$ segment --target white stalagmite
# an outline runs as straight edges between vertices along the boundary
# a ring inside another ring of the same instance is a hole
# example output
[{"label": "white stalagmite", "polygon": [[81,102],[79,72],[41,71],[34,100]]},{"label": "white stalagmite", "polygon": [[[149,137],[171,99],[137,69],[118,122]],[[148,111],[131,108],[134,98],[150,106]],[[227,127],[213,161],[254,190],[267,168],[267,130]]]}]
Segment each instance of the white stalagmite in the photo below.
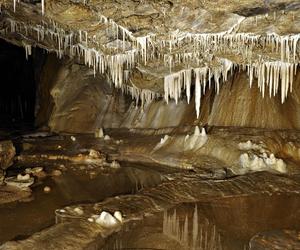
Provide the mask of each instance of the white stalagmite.
[{"label": "white stalagmite", "polygon": [[169,138],[168,134],[167,136],[166,134],[163,139],[162,137],[160,143],[161,145],[165,144],[165,143]]},{"label": "white stalagmite", "polygon": [[240,164],[243,170],[247,171],[251,170],[252,171],[277,170],[276,171],[283,173],[287,173],[286,165],[282,159],[279,159],[274,156],[274,154],[270,154],[269,158],[266,153],[260,154],[258,157],[256,154],[244,153],[240,155]]},{"label": "white stalagmite", "polygon": [[184,150],[196,150],[200,148],[205,145],[208,139],[207,135],[204,128],[203,127],[200,134],[200,130],[198,126],[196,126],[194,132],[194,134],[185,136],[184,143]]},{"label": "white stalagmite", "polygon": [[194,136],[200,136],[200,130],[198,126],[196,126],[195,125]]},{"label": "white stalagmite", "polygon": [[167,139],[168,141],[170,137],[167,135],[166,135],[162,138],[161,138],[160,142],[154,147],[153,151],[155,151],[159,149],[163,146],[164,146],[164,145],[167,141]]},{"label": "white stalagmite", "polygon": [[122,220],[119,213],[115,212],[115,214],[113,214],[117,216],[117,218],[109,213],[103,210],[98,218],[96,218],[95,222],[105,228],[114,228],[122,224]]},{"label": "white stalagmite", "polygon": [[104,138],[104,133],[103,128],[100,128],[96,130],[95,133],[95,138]]},{"label": "white stalagmite", "polygon": [[202,137],[206,137],[207,135],[205,128],[203,127],[201,130],[201,135]]}]

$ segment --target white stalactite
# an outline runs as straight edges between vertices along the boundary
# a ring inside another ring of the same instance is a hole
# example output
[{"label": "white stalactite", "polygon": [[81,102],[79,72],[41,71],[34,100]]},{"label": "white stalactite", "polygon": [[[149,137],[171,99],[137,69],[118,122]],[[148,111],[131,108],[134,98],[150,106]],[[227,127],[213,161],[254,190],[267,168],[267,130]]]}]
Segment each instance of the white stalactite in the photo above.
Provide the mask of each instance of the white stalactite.
[{"label": "white stalactite", "polygon": [[[267,48],[280,55],[281,61],[264,61],[262,57],[255,63],[247,61],[243,67],[248,71],[250,88],[252,86],[254,78],[257,78],[259,88],[263,97],[267,92],[270,96],[278,94],[280,88],[281,101],[284,102],[287,97],[288,93],[292,91],[293,79],[298,65],[299,57],[300,34],[281,36],[274,33],[263,35],[244,33],[237,33],[237,29],[243,18],[239,19],[238,23],[233,26],[226,32],[201,34],[184,33],[176,31],[168,33],[168,40],[155,40],[155,35],[148,35],[141,37],[134,37],[130,31],[119,25],[111,19],[99,14],[99,21],[107,26],[107,31],[113,34],[118,39],[122,39],[122,53],[112,54],[105,54],[95,45],[97,37],[88,37],[87,31],[72,32],[60,28],[58,24],[53,21],[49,24],[45,23],[34,25],[19,22],[6,18],[10,23],[10,33],[17,32],[27,37],[29,35],[35,37],[38,42],[42,42],[45,38],[50,40],[56,46],[54,50],[59,58],[66,55],[75,56],[84,59],[84,63],[93,69],[95,73],[107,74],[109,79],[116,88],[122,88],[130,79],[130,70],[135,67],[136,61],[145,63],[156,56],[151,50],[158,49],[157,57],[162,59],[170,69],[170,74],[164,76],[164,98],[168,104],[169,99],[174,99],[177,104],[180,99],[184,89],[188,104],[191,98],[191,86],[195,85],[195,106],[197,118],[200,114],[201,95],[205,93],[207,84],[211,88],[211,80],[214,80],[216,93],[220,92],[220,84],[227,81],[229,72],[234,68],[234,64],[228,60],[224,59],[219,66],[207,66],[201,67],[201,57],[209,51],[218,52],[235,51],[247,59],[257,45],[264,49]],[[128,86],[123,88],[135,98],[137,105],[140,101],[142,107],[151,101],[159,95],[151,91]],[[182,64],[195,66],[176,72],[171,72],[175,65]],[[179,47],[189,45],[193,48],[194,52],[176,52]],[[133,46],[131,50],[125,50],[125,41],[131,41]],[[31,47],[25,45],[26,59],[31,53]],[[45,1],[41,0],[43,15],[45,11]],[[13,0],[14,12],[16,9],[17,0]],[[168,50],[167,56],[163,51]]]},{"label": "white stalactite", "polygon": [[254,76],[257,76],[258,85],[263,97],[267,87],[269,88],[269,96],[275,96],[278,92],[280,85],[281,89],[281,102],[283,103],[287,97],[289,90],[291,93],[294,79],[294,75],[296,74],[296,70],[297,64],[289,63],[280,61],[270,62],[266,62],[262,61],[248,66],[248,70],[250,86],[251,88]]},{"label": "white stalactite", "polygon": [[45,0],[41,0],[42,10],[42,15],[44,15],[45,11]]},{"label": "white stalactite", "polygon": [[25,52],[26,60],[28,60],[28,56],[32,54],[32,49],[31,45],[27,44],[24,45]]}]

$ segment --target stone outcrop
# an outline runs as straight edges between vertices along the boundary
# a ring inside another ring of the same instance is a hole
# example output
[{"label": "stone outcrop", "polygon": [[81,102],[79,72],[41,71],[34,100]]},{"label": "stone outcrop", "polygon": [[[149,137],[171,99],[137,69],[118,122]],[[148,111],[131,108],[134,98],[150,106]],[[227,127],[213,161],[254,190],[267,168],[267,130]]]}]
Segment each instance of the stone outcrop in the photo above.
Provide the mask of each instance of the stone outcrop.
[{"label": "stone outcrop", "polygon": [[13,164],[13,160],[16,152],[12,142],[10,141],[1,141],[0,144],[0,184],[4,183],[3,182],[4,177],[5,173],[5,170]]},{"label": "stone outcrop", "polygon": [[249,249],[251,250],[276,249],[281,250],[288,249],[299,249],[300,247],[299,236],[299,232],[292,230],[273,230],[275,231],[259,233],[254,236],[251,240],[249,244]]},{"label": "stone outcrop", "polygon": [[1,141],[0,144],[0,168],[4,170],[11,166],[13,164],[13,160],[16,153],[14,146],[12,142],[13,141]]}]

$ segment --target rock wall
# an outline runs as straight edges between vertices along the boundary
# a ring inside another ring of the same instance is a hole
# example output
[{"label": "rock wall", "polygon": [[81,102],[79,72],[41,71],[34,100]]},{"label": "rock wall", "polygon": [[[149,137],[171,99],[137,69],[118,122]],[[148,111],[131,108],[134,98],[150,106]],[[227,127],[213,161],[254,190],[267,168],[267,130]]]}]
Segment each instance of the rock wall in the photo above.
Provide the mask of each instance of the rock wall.
[{"label": "rock wall", "polygon": [[0,186],[3,182],[5,171],[5,170],[13,164],[14,157],[16,153],[15,147],[11,141],[1,141],[0,144]]},{"label": "rock wall", "polygon": [[[299,104],[300,98],[300,89],[299,85],[300,81],[300,75],[298,71],[293,87],[293,91],[288,96],[286,101],[282,104],[279,95],[270,97],[268,92],[265,93],[264,99],[255,81],[251,89],[249,86],[249,81],[247,75],[244,73],[237,73],[226,83],[222,85],[219,95],[214,95],[212,92],[208,93],[202,104],[203,110],[202,119],[210,125],[219,126],[232,126],[253,127],[277,129],[300,129],[300,108]],[[206,105],[209,107],[210,111],[208,115],[207,109]]]},{"label": "rock wall", "polygon": [[254,127],[277,129],[300,129],[300,111],[299,107],[300,83],[300,73],[295,76],[294,90],[288,96],[287,100],[282,104],[279,95],[270,97],[266,91],[264,99],[255,81],[250,89],[249,80],[245,72],[235,72],[226,83],[221,84],[220,93],[216,94],[214,89],[207,89],[206,94],[202,97],[200,117],[196,118],[193,95],[190,105],[186,103],[184,95],[177,105],[171,100],[168,105],[161,97],[148,104],[136,106],[135,101],[129,96],[121,93],[121,89],[115,89],[109,85],[104,77],[97,74],[95,77],[92,70],[71,60],[59,60],[53,55],[49,55],[42,70],[41,81],[39,85],[38,106],[36,121],[37,125],[47,124],[54,132],[93,133],[98,127],[111,128],[148,128],[155,129],[202,124],[208,124],[214,126],[231,126]]},{"label": "rock wall", "polygon": [[47,59],[42,74],[39,89],[36,123],[40,126],[44,123],[48,125],[52,131],[59,132],[86,133],[93,133],[97,127],[119,127],[122,119],[127,109],[126,97],[118,94],[119,90],[112,89],[102,76],[93,76],[93,71],[86,67],[69,60],[60,60],[51,54]]}]

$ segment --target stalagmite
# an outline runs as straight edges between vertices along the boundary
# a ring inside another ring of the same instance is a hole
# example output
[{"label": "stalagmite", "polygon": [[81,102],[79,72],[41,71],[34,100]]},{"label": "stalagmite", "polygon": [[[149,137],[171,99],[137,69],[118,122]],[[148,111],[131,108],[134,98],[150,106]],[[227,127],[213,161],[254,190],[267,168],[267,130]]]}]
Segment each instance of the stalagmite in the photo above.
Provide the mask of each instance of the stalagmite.
[{"label": "stalagmite", "polygon": [[164,146],[164,145],[167,141],[167,139],[168,141],[170,137],[167,135],[166,135],[162,138],[161,138],[160,142],[154,147],[153,151],[155,151],[159,149],[163,146]]},{"label": "stalagmite", "polygon": [[160,143],[162,146],[169,138],[169,136],[167,135],[165,135],[163,139],[162,137]]},{"label": "stalagmite", "polygon": [[202,137],[206,137],[207,136],[205,128],[203,127],[201,131],[201,135]]},{"label": "stalagmite", "polygon": [[103,128],[100,128],[96,130],[95,133],[95,137],[98,138],[103,138],[104,137],[104,133]]},{"label": "stalagmite", "polygon": [[30,179],[30,175],[29,174],[21,175],[23,174],[18,174],[17,176],[17,180],[20,181],[26,181]]},{"label": "stalagmite", "polygon": [[271,170],[275,170],[282,173],[286,173],[287,172],[286,165],[283,161],[282,159],[278,159],[272,154],[268,157],[266,153],[260,154],[259,156],[255,154],[246,153],[242,153],[240,157],[240,164],[243,170],[248,171],[258,171]]},{"label": "stalagmite", "polygon": [[205,145],[208,139],[204,128],[203,127],[200,134],[200,130],[198,126],[196,126],[193,135],[187,135],[184,140],[184,150],[196,150],[200,148]]},{"label": "stalagmite", "polygon": [[195,125],[194,136],[200,136],[200,130],[198,126],[196,126]]},{"label": "stalagmite", "polygon": [[123,221],[123,217],[121,212],[119,211],[115,211],[114,213],[114,217],[122,223]]},{"label": "stalagmite", "polygon": [[98,224],[105,228],[113,228],[119,226],[122,222],[122,217],[120,212],[115,212],[115,214],[113,214],[117,216],[117,218],[109,213],[105,211],[102,211],[100,215],[95,221]]}]

